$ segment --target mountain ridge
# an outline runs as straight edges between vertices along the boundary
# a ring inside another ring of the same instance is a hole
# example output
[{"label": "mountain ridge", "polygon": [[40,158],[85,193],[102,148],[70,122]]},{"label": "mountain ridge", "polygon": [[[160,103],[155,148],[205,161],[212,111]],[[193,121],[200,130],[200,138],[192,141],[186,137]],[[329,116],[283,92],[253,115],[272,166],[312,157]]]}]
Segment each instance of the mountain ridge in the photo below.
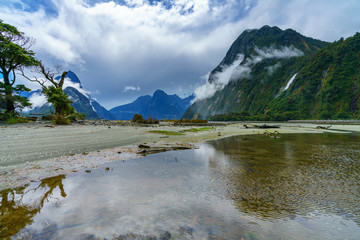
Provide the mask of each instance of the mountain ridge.
[{"label": "mountain ridge", "polygon": [[[197,99],[187,110],[182,118],[191,119],[207,119],[211,116],[221,114],[246,111],[250,114],[263,114],[267,111],[268,103],[282,92],[280,90],[285,88],[288,82],[309,60],[319,49],[328,45],[329,43],[304,36],[292,29],[282,30],[277,27],[265,26],[259,29],[244,31],[234,42],[230,47],[225,56],[218,66],[210,73],[208,81],[201,91],[195,91]],[[213,93],[206,96],[205,92]],[[202,94],[206,97],[199,98]]]},{"label": "mountain ridge", "polygon": [[192,100],[193,96],[188,97],[183,99],[175,94],[171,95],[166,94],[163,90],[157,89],[152,96],[148,95],[138,97],[134,102],[127,104],[115,107],[109,110],[115,117],[116,119],[123,120],[128,120],[132,119],[133,115],[137,114],[141,114],[145,118],[152,117],[158,119],[180,119]]}]

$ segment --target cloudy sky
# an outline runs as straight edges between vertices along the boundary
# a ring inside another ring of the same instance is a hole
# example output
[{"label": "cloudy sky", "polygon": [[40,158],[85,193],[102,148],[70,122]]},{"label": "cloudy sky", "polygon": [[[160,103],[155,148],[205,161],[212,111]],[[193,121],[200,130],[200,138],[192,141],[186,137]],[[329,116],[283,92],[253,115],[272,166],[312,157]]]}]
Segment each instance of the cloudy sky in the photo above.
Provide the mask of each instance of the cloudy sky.
[{"label": "cloudy sky", "polygon": [[[64,70],[70,69],[77,74],[86,90],[104,106],[109,108],[135,100],[140,95],[152,94],[156,89],[161,89],[170,94],[178,94],[181,98],[206,82],[205,75],[217,66],[234,40],[246,29],[259,28],[264,25],[277,26],[283,29],[292,28],[307,36],[332,42],[342,37],[349,37],[360,31],[360,0],[179,0],[24,0],[0,0],[0,19],[15,26],[27,35],[36,39],[36,43],[32,48],[40,59],[48,66],[62,65]],[[24,82],[34,90],[39,87],[19,78],[19,83]]]}]

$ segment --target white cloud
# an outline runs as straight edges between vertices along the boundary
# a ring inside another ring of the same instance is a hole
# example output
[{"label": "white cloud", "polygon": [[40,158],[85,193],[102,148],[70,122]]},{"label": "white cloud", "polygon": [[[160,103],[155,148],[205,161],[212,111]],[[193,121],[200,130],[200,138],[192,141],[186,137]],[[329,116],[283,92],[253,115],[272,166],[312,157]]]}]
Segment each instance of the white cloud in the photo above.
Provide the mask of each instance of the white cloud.
[{"label": "white cloud", "polygon": [[272,66],[266,67],[268,71],[268,74],[271,76],[277,69],[281,67],[281,64],[280,63],[276,63],[276,64]]},{"label": "white cloud", "polygon": [[139,87],[130,86],[126,86],[123,91],[124,92],[133,91],[137,91],[137,92],[141,91],[140,87],[138,86]]},{"label": "white cloud", "polygon": [[226,0],[222,1],[208,0],[175,0],[167,1],[172,7],[159,3],[151,5],[145,0],[127,0],[128,5],[112,1],[106,1],[91,5],[85,0],[51,0],[57,11],[57,14],[48,15],[45,9],[29,12],[0,4],[1,18],[6,22],[16,26],[28,35],[38,40],[33,49],[46,65],[51,66],[61,64],[75,72],[80,78],[86,88],[92,91],[99,89],[101,93],[98,97],[99,101],[105,105],[117,97],[119,102],[131,98],[136,98],[133,91],[129,91],[119,96],[118,92],[125,86],[140,86],[145,95],[159,88],[173,92],[180,87],[186,92],[192,91],[200,76],[216,67],[232,43],[241,32],[248,28],[259,28],[264,25],[276,25],[284,29],[292,28],[305,35],[331,41],[354,35],[360,25],[360,3],[356,0],[341,1],[329,0],[292,0]]},{"label": "white cloud", "polygon": [[300,50],[292,46],[288,47],[287,45],[286,47],[282,47],[279,49],[272,47],[263,49],[255,48],[255,52],[263,59],[272,58],[284,58],[299,57],[304,55],[304,53]]},{"label": "white cloud", "polygon": [[72,82],[70,78],[65,78],[64,81],[63,87],[64,91],[67,87],[72,87],[79,91],[82,94],[88,98],[90,98],[90,92],[85,90],[84,87],[83,89],[79,83]]},{"label": "white cloud", "polygon": [[208,73],[209,79],[211,78],[211,82],[207,81],[204,85],[197,87],[194,92],[195,96],[194,102],[198,100],[202,100],[213,96],[216,92],[217,91],[222,90],[231,80],[236,79],[242,75],[248,74],[247,73],[248,69],[244,68],[238,65],[243,61],[244,57],[243,55],[238,55],[234,62],[230,65],[223,65],[221,71],[216,73],[212,76],[211,77]]},{"label": "white cloud", "polygon": [[23,111],[28,111],[36,107],[40,107],[44,105],[47,101],[46,97],[40,92],[35,92],[29,97],[29,101],[32,105],[31,108],[24,108]]},{"label": "white cloud", "polygon": [[[265,59],[274,58],[280,59],[285,58],[298,57],[303,56],[303,52],[296,48],[292,46],[290,47],[282,47],[278,49],[274,47],[260,49],[257,47],[255,47],[255,55],[250,56],[249,58],[244,61],[244,55],[239,54],[232,64],[228,66],[222,66],[221,71],[216,73],[212,76],[209,76],[208,80],[205,84],[200,86],[196,88],[194,92],[195,96],[193,102],[204,99],[212,97],[216,92],[221,90],[231,81],[250,76],[251,71],[251,67],[257,63]],[[270,75],[281,65],[278,63],[273,66],[268,67],[267,69]]]}]

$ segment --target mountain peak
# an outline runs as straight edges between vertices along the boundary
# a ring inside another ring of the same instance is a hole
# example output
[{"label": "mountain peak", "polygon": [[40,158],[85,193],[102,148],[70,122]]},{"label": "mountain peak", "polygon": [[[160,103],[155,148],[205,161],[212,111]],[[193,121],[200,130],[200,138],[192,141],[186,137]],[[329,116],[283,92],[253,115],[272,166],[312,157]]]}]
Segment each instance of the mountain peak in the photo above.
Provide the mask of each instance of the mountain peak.
[{"label": "mountain peak", "polygon": [[79,83],[81,88],[82,88],[82,85],[79,79],[75,73],[70,70],[68,70],[67,73],[66,77],[70,79],[71,81],[75,83]]},{"label": "mountain peak", "polygon": [[153,117],[159,119],[180,119],[182,115],[190,104],[190,103],[193,98],[189,97],[183,99],[179,98],[176,94],[172,95],[168,95],[167,93],[162,90],[158,89],[154,93],[152,97],[148,95],[137,98],[134,102],[113,108],[109,111],[118,119],[123,120],[127,120],[132,119],[133,115],[137,113],[142,115],[144,118]]},{"label": "mountain peak", "polygon": [[[80,88],[83,88],[80,80],[75,73],[70,70],[68,70],[66,76],[66,78],[69,78],[71,82],[76,83],[78,83],[80,86]],[[58,76],[54,79],[58,80],[62,77],[60,76]]]},{"label": "mountain peak", "polygon": [[[231,46],[225,57],[221,63],[221,65],[229,65],[233,63],[238,58],[239,54],[245,56],[244,59],[245,59],[252,55],[258,49],[266,49],[271,48],[278,49],[284,47],[293,47],[301,51],[306,55],[312,55],[320,49],[329,44],[323,41],[318,40],[308,37],[304,36],[292,29],[283,30],[276,26],[265,25],[259,29],[247,30],[240,34],[238,38],[234,42]],[[221,69],[215,69],[217,71]]]},{"label": "mountain peak", "polygon": [[159,89],[155,91],[153,95],[154,98],[154,96],[163,95],[168,95],[162,90]]}]

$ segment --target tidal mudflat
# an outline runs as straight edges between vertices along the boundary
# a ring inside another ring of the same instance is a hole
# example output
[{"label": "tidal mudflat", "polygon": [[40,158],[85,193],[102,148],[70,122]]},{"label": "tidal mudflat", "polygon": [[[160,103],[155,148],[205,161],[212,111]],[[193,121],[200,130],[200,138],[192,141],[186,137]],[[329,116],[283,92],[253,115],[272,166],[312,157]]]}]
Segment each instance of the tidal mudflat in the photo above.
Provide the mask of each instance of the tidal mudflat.
[{"label": "tidal mudflat", "polygon": [[357,239],[360,234],[360,135],[355,133],[326,133],[322,134],[281,134],[279,138],[272,138],[264,134],[236,136],[206,142],[199,145],[199,149],[166,152],[126,161],[117,161],[104,164],[88,173],[84,171],[45,179],[19,188],[3,190],[1,194],[0,237],[19,239],[213,239]]}]

